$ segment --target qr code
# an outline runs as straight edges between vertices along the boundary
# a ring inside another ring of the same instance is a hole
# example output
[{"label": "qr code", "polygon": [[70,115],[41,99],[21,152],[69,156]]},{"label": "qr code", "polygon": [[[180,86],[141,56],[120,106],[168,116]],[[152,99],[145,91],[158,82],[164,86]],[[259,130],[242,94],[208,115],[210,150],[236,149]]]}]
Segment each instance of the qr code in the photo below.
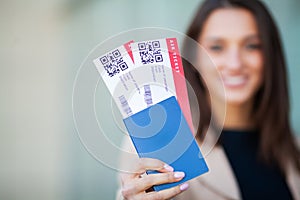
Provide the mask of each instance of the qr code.
[{"label": "qr code", "polygon": [[121,55],[120,51],[117,49],[100,58],[100,61],[104,67],[104,68],[109,76],[112,77],[117,74],[121,71],[128,69],[128,65],[124,61],[122,56]]},{"label": "qr code", "polygon": [[158,41],[150,41],[148,42],[144,42],[138,43],[139,54],[142,62],[144,64],[149,64],[154,63],[163,62],[163,57],[161,53],[160,42]]}]

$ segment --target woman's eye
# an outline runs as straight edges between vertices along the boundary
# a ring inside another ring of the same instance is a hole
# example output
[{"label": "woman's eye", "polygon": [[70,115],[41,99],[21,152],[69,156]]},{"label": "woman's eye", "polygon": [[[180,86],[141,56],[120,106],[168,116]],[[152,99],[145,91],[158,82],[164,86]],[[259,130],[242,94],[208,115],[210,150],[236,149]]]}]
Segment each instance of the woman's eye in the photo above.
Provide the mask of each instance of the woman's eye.
[{"label": "woman's eye", "polygon": [[246,47],[246,49],[253,50],[261,49],[261,45],[259,44],[247,44]]},{"label": "woman's eye", "polygon": [[210,50],[217,52],[221,51],[223,49],[221,45],[212,45],[211,47],[210,45]]}]

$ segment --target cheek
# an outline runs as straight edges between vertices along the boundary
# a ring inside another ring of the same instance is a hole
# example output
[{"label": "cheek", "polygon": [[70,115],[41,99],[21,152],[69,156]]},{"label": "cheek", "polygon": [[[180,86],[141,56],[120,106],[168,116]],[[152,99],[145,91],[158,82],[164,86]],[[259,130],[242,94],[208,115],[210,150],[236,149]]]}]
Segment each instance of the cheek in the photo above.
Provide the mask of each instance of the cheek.
[{"label": "cheek", "polygon": [[218,67],[219,59],[209,57],[205,50],[202,50],[198,55],[198,66],[196,67],[205,83],[204,83],[208,89],[209,94],[213,94],[219,90],[224,91],[222,79],[220,75]]},{"label": "cheek", "polygon": [[249,54],[246,56],[244,56],[244,64],[249,67],[248,68],[254,80],[255,79],[257,83],[258,84],[260,84],[262,82],[263,76],[263,68],[264,64],[263,57],[261,52],[257,52],[255,53]]},{"label": "cheek", "polygon": [[213,76],[217,72],[216,67],[214,63],[210,57],[208,56],[207,52],[203,49],[201,50],[199,50],[198,57],[197,56],[197,61],[198,65],[196,67],[198,71],[199,71],[202,76],[209,77]]},{"label": "cheek", "polygon": [[261,69],[263,65],[263,57],[261,52],[255,52],[257,53],[245,54],[244,56],[244,60],[248,66],[250,66],[254,69],[261,70]]}]

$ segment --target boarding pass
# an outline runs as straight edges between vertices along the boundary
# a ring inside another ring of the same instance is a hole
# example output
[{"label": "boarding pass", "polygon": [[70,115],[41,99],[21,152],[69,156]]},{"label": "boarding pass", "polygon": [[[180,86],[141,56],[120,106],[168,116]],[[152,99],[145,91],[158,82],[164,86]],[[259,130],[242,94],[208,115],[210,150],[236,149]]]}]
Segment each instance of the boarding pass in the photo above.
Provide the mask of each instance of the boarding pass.
[{"label": "boarding pass", "polygon": [[[136,113],[148,107],[172,96],[176,96],[176,91],[173,77],[169,52],[166,39],[159,39],[161,40],[156,40],[137,42],[129,42],[95,59],[94,62],[100,74],[122,114],[123,118]],[[127,47],[131,44],[131,49]]]}]

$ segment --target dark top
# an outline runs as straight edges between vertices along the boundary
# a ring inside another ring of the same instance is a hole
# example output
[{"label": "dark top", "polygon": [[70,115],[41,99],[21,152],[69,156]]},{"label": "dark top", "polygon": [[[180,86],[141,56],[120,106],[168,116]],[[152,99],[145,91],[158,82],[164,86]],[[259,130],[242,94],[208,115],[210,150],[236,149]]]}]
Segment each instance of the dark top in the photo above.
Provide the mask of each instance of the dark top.
[{"label": "dark top", "polygon": [[266,164],[259,159],[258,152],[258,135],[256,131],[234,131],[226,130],[221,133],[220,141],[224,149],[232,168],[238,182],[241,193],[242,199],[247,200],[260,200],[258,199],[266,200],[271,199],[273,200],[278,199],[282,199],[286,200],[293,199],[290,191],[287,185],[284,175],[280,171],[277,165],[273,164]]}]

